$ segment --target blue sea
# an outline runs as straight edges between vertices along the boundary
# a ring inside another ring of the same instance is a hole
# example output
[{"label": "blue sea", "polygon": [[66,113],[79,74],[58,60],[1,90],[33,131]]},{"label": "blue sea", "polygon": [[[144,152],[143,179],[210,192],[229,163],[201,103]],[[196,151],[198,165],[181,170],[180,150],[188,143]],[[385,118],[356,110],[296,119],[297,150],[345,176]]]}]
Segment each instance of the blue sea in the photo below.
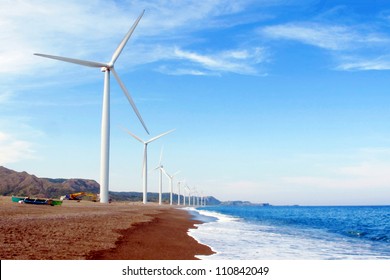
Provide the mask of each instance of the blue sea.
[{"label": "blue sea", "polygon": [[210,256],[197,256],[202,259],[233,260],[313,260],[390,259],[390,206],[253,206],[209,206],[189,209],[196,219],[205,222],[190,230],[189,234],[201,243],[206,244],[217,253]]}]

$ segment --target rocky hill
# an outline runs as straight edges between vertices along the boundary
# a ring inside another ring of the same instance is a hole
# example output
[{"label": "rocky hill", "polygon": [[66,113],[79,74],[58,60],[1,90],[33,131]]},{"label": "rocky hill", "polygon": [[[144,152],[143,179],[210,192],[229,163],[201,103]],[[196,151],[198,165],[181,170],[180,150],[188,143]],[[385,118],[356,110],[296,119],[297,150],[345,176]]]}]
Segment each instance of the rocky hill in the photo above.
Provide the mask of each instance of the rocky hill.
[{"label": "rocky hill", "polygon": [[39,178],[34,175],[31,175],[26,172],[19,172],[0,166],[0,195],[28,196],[57,198],[63,195],[82,191],[94,193],[99,193],[99,185],[95,180],[77,179],[59,179]]},{"label": "rocky hill", "polygon": [[[72,193],[79,192],[100,193],[100,187],[97,181],[85,179],[61,179],[39,178],[26,172],[19,172],[0,166],[0,195],[11,196],[26,196],[52,198],[59,198],[60,196]],[[110,192],[109,194],[112,201],[142,201],[142,192]],[[154,202],[158,202],[158,193],[148,193],[148,201]],[[222,203],[214,197],[207,197],[208,205],[216,205]],[[162,198],[163,203],[169,203],[170,193],[163,193]],[[177,201],[177,196],[176,193],[173,197],[173,201]],[[182,202],[183,197],[181,199]]]}]

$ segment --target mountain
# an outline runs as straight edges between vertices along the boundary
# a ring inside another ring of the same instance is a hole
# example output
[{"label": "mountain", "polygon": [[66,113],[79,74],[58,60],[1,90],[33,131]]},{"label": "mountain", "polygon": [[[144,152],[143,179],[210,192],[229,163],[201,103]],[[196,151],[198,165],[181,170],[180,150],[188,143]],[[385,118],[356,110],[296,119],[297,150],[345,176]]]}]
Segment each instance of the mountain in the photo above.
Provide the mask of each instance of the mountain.
[{"label": "mountain", "polygon": [[0,195],[6,195],[43,197],[54,198],[58,198],[63,195],[76,192],[82,192],[99,193],[99,185],[95,180],[75,179],[59,179],[39,178],[34,175],[31,175],[26,172],[19,172],[0,166]]},{"label": "mountain", "polygon": [[[47,178],[39,178],[26,172],[19,172],[0,166],[0,195],[11,196],[11,195],[18,196],[47,197],[45,198],[58,198],[63,195],[79,192],[100,193],[100,187],[97,181],[85,179],[65,179],[59,178],[55,179]],[[140,192],[114,192],[110,191],[109,193],[111,201],[142,201],[143,194]],[[216,205],[222,203],[218,200],[210,195],[207,199],[207,205]],[[148,193],[148,200],[152,202],[158,202],[158,193]],[[170,193],[163,193],[162,198],[163,203],[169,203]],[[177,196],[175,193],[172,199],[177,203]]]}]

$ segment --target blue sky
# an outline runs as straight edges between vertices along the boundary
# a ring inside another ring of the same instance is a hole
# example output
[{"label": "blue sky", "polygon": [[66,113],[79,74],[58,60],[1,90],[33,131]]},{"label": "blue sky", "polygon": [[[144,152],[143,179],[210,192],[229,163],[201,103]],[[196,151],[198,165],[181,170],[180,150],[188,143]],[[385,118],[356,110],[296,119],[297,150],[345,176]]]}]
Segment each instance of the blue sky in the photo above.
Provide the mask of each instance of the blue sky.
[{"label": "blue sky", "polygon": [[[41,177],[99,179],[100,133],[103,75],[99,70],[50,60],[31,55],[37,52],[107,62],[120,41],[144,8],[145,14],[116,64],[117,71],[131,93],[151,133],[146,134],[114,79],[111,83],[111,138],[110,191],[141,191],[142,145],[123,132],[122,125],[145,140],[171,129],[177,130],[149,145],[149,169],[157,166],[163,146],[163,163],[169,173],[181,171],[177,177],[206,195],[212,195],[222,200],[247,200],[281,205],[288,204],[317,205],[390,204],[390,98],[389,93],[390,71],[390,4],[386,1],[291,1],[284,0],[244,1],[72,1],[12,1],[0,0],[0,62],[0,164],[18,171],[26,171]],[[157,173],[150,171],[149,176],[149,191],[157,191]],[[168,191],[168,179],[164,181],[164,191]]]}]

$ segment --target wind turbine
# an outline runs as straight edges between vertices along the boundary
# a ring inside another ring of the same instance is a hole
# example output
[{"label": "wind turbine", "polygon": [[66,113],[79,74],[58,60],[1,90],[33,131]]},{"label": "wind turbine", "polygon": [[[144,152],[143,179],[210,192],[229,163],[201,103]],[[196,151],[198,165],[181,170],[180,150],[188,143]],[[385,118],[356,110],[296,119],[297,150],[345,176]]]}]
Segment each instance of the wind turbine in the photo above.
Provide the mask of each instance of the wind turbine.
[{"label": "wind turbine", "polygon": [[[187,191],[188,205],[189,206],[191,206],[191,199],[190,201],[191,197],[191,190],[190,188],[186,183],[185,187]],[[185,202],[185,198],[184,201]],[[185,205],[185,203],[183,204]]]},{"label": "wind turbine", "polygon": [[198,198],[198,192],[196,187],[193,188],[193,194],[196,196],[193,196],[193,204],[194,206],[198,206],[198,201],[199,203]]},{"label": "wind turbine", "polygon": [[143,168],[142,172],[143,178],[143,203],[146,204],[147,202],[147,148],[148,144],[162,137],[163,136],[168,134],[174,131],[176,129],[174,129],[167,132],[161,134],[150,139],[146,141],[145,141],[141,139],[137,136],[133,134],[129,131],[127,131],[127,133],[137,140],[144,144],[144,149]]},{"label": "wind turbine", "polygon": [[173,175],[169,175],[165,170],[165,169],[162,168],[163,171],[165,175],[169,178],[170,184],[170,205],[172,205],[173,201],[173,180],[174,176],[175,176],[179,173],[181,172],[179,171],[175,172]]},{"label": "wind turbine", "polygon": [[109,63],[103,63],[99,62],[82,60],[71,58],[35,53],[34,55],[76,64],[89,67],[101,68],[101,71],[105,73],[104,78],[103,104],[102,109],[101,140],[101,154],[100,177],[100,203],[108,203],[109,197],[108,198],[109,188],[109,157],[110,135],[110,72],[113,72],[115,78],[122,89],[137,116],[147,133],[150,134],[130,94],[114,69],[114,65],[126,44],[139,22],[145,11],[145,9],[140,15],[117,47]]},{"label": "wind turbine", "polygon": [[200,193],[200,206],[204,206],[204,194],[202,190]]},{"label": "wind turbine", "polygon": [[162,177],[163,169],[162,160],[163,148],[162,148],[160,153],[160,157],[159,164],[155,169],[155,170],[159,169],[159,205],[163,204],[162,203]]},{"label": "wind turbine", "polygon": [[[178,181],[178,205],[180,205],[181,201],[181,197],[180,199],[181,194],[181,190],[180,186],[181,188],[181,183],[185,183],[185,180],[182,180]],[[184,199],[185,200],[185,196]],[[185,205],[185,201],[184,202]]]}]

